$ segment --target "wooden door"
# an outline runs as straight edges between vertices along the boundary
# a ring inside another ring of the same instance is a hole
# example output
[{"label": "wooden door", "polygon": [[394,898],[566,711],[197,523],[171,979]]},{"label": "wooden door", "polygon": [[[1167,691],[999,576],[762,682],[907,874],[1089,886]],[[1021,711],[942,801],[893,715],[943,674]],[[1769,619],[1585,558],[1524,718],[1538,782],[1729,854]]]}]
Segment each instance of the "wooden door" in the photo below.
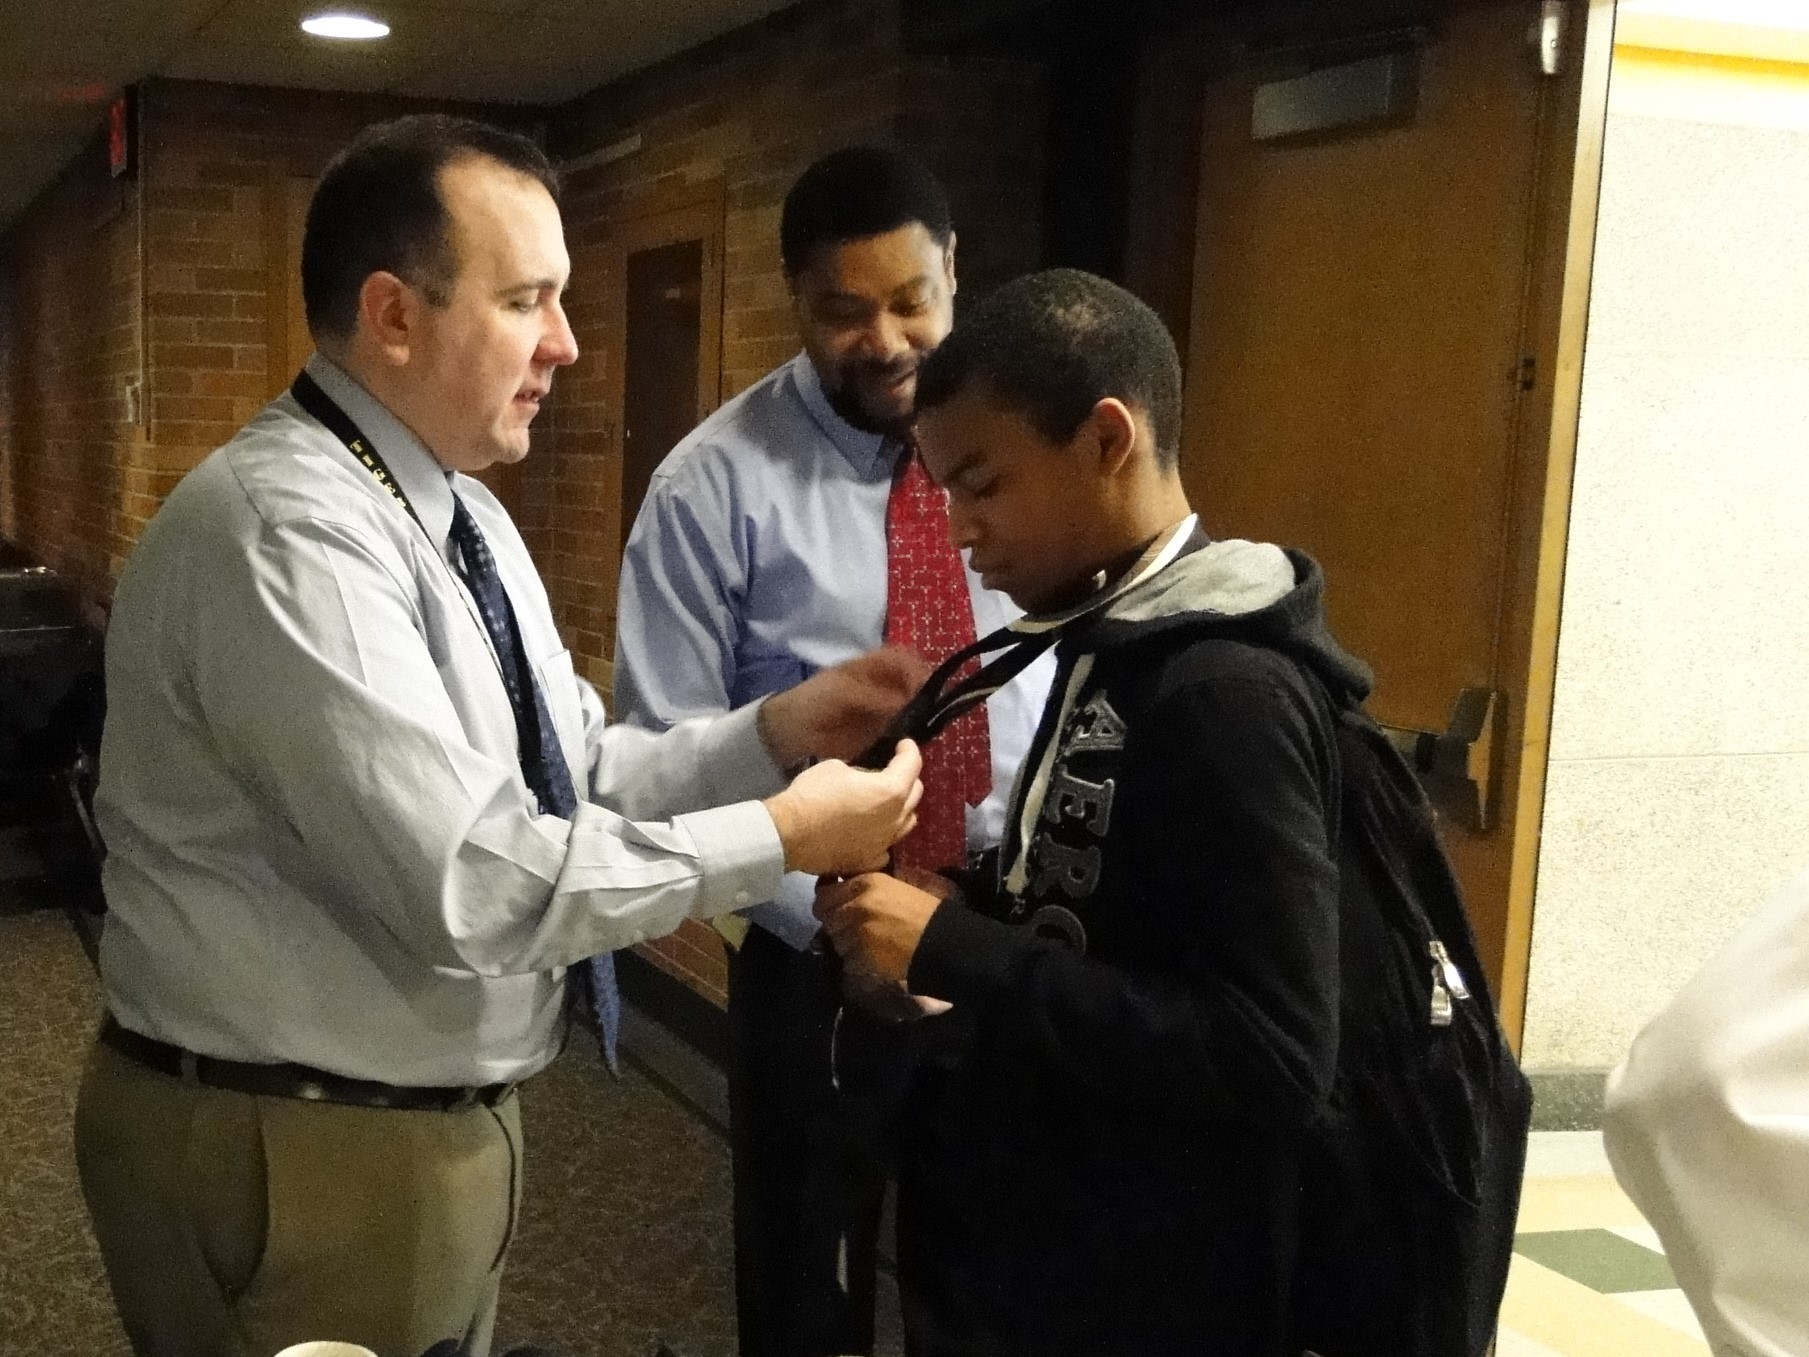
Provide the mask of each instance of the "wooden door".
[{"label": "wooden door", "polygon": [[314,178],[281,174],[273,174],[265,188],[266,332],[266,386],[269,399],[286,389],[312,353],[313,345],[307,326],[300,282],[301,249],[307,212],[315,186]]},{"label": "wooden door", "polygon": [[582,343],[601,346],[593,372],[599,397],[585,432],[618,473],[604,508],[614,530],[612,569],[654,469],[677,442],[720,403],[724,196],[720,179],[701,184],[650,193],[591,225],[574,250],[574,280],[585,292],[584,305],[573,308]]},{"label": "wooden door", "polygon": [[[1490,822],[1444,824],[1509,1027],[1517,1033],[1522,1010],[1562,550],[1589,249],[1593,216],[1612,17],[1612,0],[1573,0],[1562,6],[1557,72],[1547,74],[1533,39],[1545,8],[1531,0],[1412,7],[1380,4],[1270,6],[1219,41],[1204,93],[1183,470],[1195,505],[1214,534],[1278,541],[1308,549],[1327,569],[1329,619],[1340,638],[1378,671],[1371,708],[1382,722],[1409,730],[1444,731],[1464,690],[1490,691],[1496,699],[1474,762]],[[1252,135],[1258,87],[1386,49],[1404,54],[1418,81],[1408,111],[1371,124],[1259,142]]]},{"label": "wooden door", "polygon": [[621,419],[623,459],[620,511],[625,533],[632,523],[656,467],[714,403],[715,365],[706,360],[703,327],[704,260],[706,240],[688,234],[683,238],[644,246],[625,253],[623,285],[624,338]]}]

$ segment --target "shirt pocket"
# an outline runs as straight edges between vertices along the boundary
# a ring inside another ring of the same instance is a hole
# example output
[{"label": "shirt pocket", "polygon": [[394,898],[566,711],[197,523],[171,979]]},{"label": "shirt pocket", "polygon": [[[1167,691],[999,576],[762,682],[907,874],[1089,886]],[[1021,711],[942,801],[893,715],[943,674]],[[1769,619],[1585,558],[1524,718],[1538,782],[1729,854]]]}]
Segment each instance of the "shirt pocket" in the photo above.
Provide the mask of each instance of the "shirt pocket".
[{"label": "shirt pocket", "polygon": [[562,648],[540,660],[535,665],[536,675],[575,786],[580,788],[581,799],[589,799],[582,790],[584,780],[582,776],[583,715],[579,697],[573,657],[570,651]]}]

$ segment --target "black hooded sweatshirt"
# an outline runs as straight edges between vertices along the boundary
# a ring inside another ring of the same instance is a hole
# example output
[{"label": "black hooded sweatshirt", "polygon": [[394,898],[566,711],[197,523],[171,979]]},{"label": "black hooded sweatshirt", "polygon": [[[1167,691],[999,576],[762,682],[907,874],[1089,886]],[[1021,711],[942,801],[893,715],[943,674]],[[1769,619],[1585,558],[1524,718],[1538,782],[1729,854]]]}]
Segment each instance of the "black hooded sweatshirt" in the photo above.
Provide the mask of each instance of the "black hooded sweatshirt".
[{"label": "black hooded sweatshirt", "polygon": [[1371,687],[1368,670],[1338,647],[1323,624],[1321,572],[1306,555],[1242,541],[1211,542],[1188,523],[1178,556],[1060,629],[1057,680],[1014,794],[998,867],[934,913],[909,970],[911,991],[953,1001],[962,1038],[943,1097],[940,1183],[971,1230],[964,1286],[971,1308],[945,1350],[994,1357],[1189,1353],[1209,1357],[1286,1357],[1287,1303],[1296,1227],[1298,1138],[1321,1112],[1332,1083],[1338,1036],[1337,746],[1331,704],[1360,701]]}]

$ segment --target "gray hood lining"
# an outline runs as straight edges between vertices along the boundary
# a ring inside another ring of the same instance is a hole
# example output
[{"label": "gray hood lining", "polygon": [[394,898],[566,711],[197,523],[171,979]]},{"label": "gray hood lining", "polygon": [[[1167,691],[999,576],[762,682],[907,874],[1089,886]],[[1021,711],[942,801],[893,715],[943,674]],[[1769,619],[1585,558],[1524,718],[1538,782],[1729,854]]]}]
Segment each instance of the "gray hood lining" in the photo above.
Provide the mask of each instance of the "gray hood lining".
[{"label": "gray hood lining", "polygon": [[1214,542],[1183,556],[1108,602],[1100,616],[1115,622],[1138,623],[1154,621],[1181,613],[1209,613],[1225,616],[1243,616],[1277,604],[1298,586],[1294,565],[1282,548],[1272,544],[1229,539]]}]

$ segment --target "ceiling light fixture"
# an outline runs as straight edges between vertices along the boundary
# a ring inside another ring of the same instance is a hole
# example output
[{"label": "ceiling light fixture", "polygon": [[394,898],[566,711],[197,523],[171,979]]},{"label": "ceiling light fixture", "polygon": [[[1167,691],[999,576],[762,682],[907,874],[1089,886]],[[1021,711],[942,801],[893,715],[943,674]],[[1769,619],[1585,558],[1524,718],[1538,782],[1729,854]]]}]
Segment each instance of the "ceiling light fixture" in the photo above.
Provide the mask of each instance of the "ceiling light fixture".
[{"label": "ceiling light fixture", "polygon": [[301,27],[304,31],[319,37],[344,40],[371,40],[385,37],[391,32],[387,24],[356,14],[335,12],[318,14],[302,20]]}]

